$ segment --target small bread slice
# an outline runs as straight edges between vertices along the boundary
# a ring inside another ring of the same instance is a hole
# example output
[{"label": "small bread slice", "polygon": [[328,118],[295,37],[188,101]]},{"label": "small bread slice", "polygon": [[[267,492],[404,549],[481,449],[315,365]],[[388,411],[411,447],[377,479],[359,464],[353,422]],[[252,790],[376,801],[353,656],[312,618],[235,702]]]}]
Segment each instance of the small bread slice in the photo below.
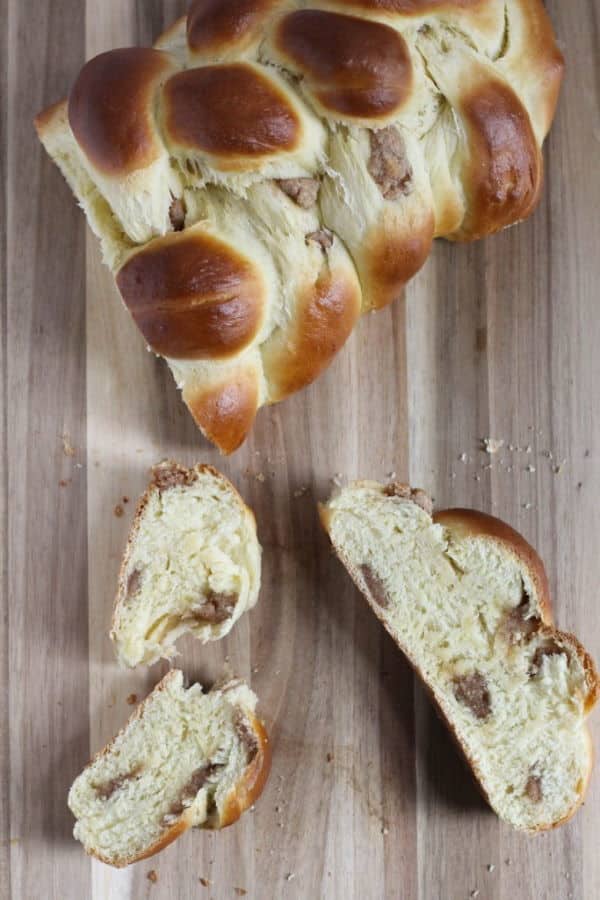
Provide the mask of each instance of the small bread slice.
[{"label": "small bread slice", "polygon": [[198,683],[185,690],[182,671],[171,670],[133,714],[125,728],[103,749],[75,780],[69,792],[68,804],[76,819],[74,834],[89,854],[112,866],[121,867],[153,855],[191,827],[218,829],[234,823],[262,792],[270,767],[270,748],[264,727],[255,714],[257,698],[242,680],[234,679],[204,694]]},{"label": "small bread slice", "polygon": [[153,468],[151,483],[139,502],[121,567],[111,633],[119,661],[126,666],[150,665],[162,657],[171,658],[176,655],[175,642],[186,631],[204,643],[221,638],[228,633],[243,613],[256,605],[260,586],[261,549],[257,537],[254,516],[229,481],[211,466],[198,465],[190,469],[168,460]]},{"label": "small bread slice", "polygon": [[372,608],[425,683],[496,813],[515,828],[533,832],[553,827],[569,819],[582,801],[592,766],[592,746],[584,720],[599,694],[599,680],[593,662],[576,638],[553,627],[546,574],[538,555],[517,532],[495,518],[470,510],[451,510],[431,515],[432,505],[426,494],[398,484],[386,485],[366,481],[350,484],[319,509],[335,551]]}]

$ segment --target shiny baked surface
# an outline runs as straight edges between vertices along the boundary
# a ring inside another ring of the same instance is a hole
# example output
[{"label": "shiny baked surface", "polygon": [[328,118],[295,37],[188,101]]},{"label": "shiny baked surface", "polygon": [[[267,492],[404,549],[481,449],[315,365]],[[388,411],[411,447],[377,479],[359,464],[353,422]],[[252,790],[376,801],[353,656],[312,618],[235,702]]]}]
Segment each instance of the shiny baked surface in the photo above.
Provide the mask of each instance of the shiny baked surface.
[{"label": "shiny baked surface", "polygon": [[317,0],[309,4],[268,0],[196,0],[185,17],[159,38],[155,49],[127,48],[102,54],[84,65],[67,101],[38,116],[39,135],[72,186],[97,233],[124,300],[151,349],[167,359],[198,426],[226,453],[244,441],[260,405],[276,402],[314,380],[344,344],[361,312],[382,308],[401,295],[404,285],[424,264],[435,236],[464,241],[481,238],[529,216],[539,199],[543,175],[541,146],[553,117],[564,64],[540,0],[353,0]]}]

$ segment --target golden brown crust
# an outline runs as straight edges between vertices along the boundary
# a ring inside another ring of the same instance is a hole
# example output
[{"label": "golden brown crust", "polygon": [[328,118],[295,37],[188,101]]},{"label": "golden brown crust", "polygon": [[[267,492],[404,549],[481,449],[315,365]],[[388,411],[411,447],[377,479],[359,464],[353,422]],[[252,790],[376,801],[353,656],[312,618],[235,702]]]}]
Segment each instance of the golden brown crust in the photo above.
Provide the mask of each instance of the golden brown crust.
[{"label": "golden brown crust", "polygon": [[[547,638],[569,646],[578,656],[586,674],[588,693],[584,703],[584,715],[588,714],[600,696],[600,677],[590,656],[574,635],[560,631],[553,626],[550,608],[548,581],[543,564],[537,553],[520,534],[499,519],[477,511],[468,509],[451,509],[435,513],[432,518],[434,522],[447,529],[459,539],[467,537],[485,537],[501,544],[525,566],[536,588],[538,603],[543,624],[539,628]],[[341,549],[332,542],[333,549],[373,611],[399,648],[405,655],[416,674],[421,680],[437,713],[448,729],[449,733],[475,777],[477,786],[487,803],[493,807],[480,769],[457,732],[450,718],[407,647],[401,645],[385,615],[385,608],[372,596],[362,572],[357,569]],[[586,727],[585,732],[589,753],[589,765],[584,783],[580,785],[580,793],[569,812],[558,821],[543,823],[529,830],[532,834],[552,829],[565,823],[572,817],[583,802],[593,766],[593,753],[590,733]],[[326,504],[319,504],[318,509],[321,522],[329,536],[333,512]],[[385,487],[369,481],[372,486],[378,486],[384,494]]]},{"label": "golden brown crust", "polygon": [[42,138],[45,132],[53,123],[60,114],[61,110],[67,107],[67,100],[61,100],[37,114],[34,119],[34,125],[39,136]]},{"label": "golden brown crust", "polygon": [[208,385],[192,381],[183,388],[183,398],[198,426],[209,440],[215,444],[224,454],[230,454],[242,444],[252,427],[259,405],[259,386],[254,368],[241,368],[232,375],[225,377],[223,381]]},{"label": "golden brown crust", "polygon": [[361,253],[364,268],[363,272],[364,284],[368,289],[365,293],[363,309],[381,309],[400,297],[406,284],[422,266],[430,253],[434,232],[434,218],[431,212],[425,215],[419,223],[412,222],[412,228],[389,226],[385,219],[366,236]]},{"label": "golden brown crust", "polygon": [[434,512],[433,521],[450,531],[451,535],[459,540],[469,537],[487,537],[502,545],[525,566],[536,589],[536,600],[539,606],[542,621],[547,624],[553,623],[549,584],[544,565],[536,550],[514,529],[504,522],[488,514],[470,509],[457,508]]},{"label": "golden brown crust", "polygon": [[260,35],[263,24],[270,13],[281,0],[229,0],[225,3],[221,0],[195,0],[190,7],[187,19],[187,36],[189,49],[192,55],[198,54],[207,55],[225,51],[229,52],[234,48],[239,52],[244,50],[250,43]]},{"label": "golden brown crust", "polygon": [[252,806],[255,801],[260,797],[269,775],[271,766],[271,745],[264,725],[255,715],[247,715],[258,740],[258,751],[244,772],[242,777],[232,790],[228,797],[219,822],[219,828],[226,827],[237,821],[245,810]]},{"label": "golden brown crust", "polygon": [[298,146],[302,132],[299,117],[287,97],[273,79],[253,66],[243,63],[207,66],[180,72],[168,80],[163,93],[166,132],[171,142],[180,150],[192,152],[200,150],[216,157],[219,168],[239,167],[242,158],[246,169],[250,158],[257,162],[272,155],[293,150]]},{"label": "golden brown crust", "polygon": [[275,402],[311,383],[330,363],[348,338],[360,314],[361,295],[356,281],[325,269],[314,285],[308,286],[298,299],[294,321],[288,327],[277,332],[262,348],[263,362],[268,383],[270,401]]},{"label": "golden brown crust", "polygon": [[461,98],[460,111],[468,133],[470,160],[466,167],[463,177],[467,199],[467,211],[459,232],[451,237],[463,240],[478,239],[525,218],[533,211],[540,195],[543,168],[542,159],[527,111],[509,86],[499,80],[490,78],[478,83],[472,91]]},{"label": "golden brown crust", "polygon": [[154,120],[155,90],[174,68],[171,58],[162,52],[148,48],[124,48],[103,53],[89,61],[82,69],[69,97],[68,106],[69,124],[78,144],[94,167],[107,175],[124,176],[135,170],[147,167],[158,158],[163,147],[157,136]]},{"label": "golden brown crust", "polygon": [[193,228],[157,239],[131,255],[117,274],[116,281],[124,301],[149,345],[156,353],[175,359],[223,359],[237,353],[254,340],[262,324],[265,302],[265,286],[261,273],[253,263],[230,245],[198,228]]},{"label": "golden brown crust", "polygon": [[[186,230],[183,184],[194,192],[213,182],[241,192],[257,178],[273,178],[302,207],[314,210],[314,224],[306,228],[306,239],[329,251],[336,235],[325,228],[340,221],[340,203],[360,219],[346,234],[364,287],[363,311],[382,308],[396,299],[427,258],[434,235],[463,241],[482,237],[529,215],[539,199],[543,175],[540,146],[554,113],[564,65],[542,0],[514,0],[507,4],[485,0],[325,0],[300,4],[277,0],[192,0],[188,16],[179,19],[156,42],[172,51],[131,48],[104,53],[84,66],[67,105],[69,125],[61,118],[65,105],[58,104],[38,115],[35,127],[80,200],[114,270],[128,257],[118,276],[134,318],[153,350],[168,358],[202,429],[229,452],[243,442],[259,404],[277,400],[313,381],[347,337],[346,324],[354,316],[351,300],[337,317],[330,309],[331,332],[328,336],[320,298],[301,293],[289,312],[288,334],[272,334],[263,345],[263,322],[279,317],[270,307],[270,268],[224,244],[199,275],[186,282],[184,249],[172,267],[165,266],[164,238],[133,252],[131,242],[174,228],[185,242],[196,226]],[[319,115],[325,122],[367,127],[371,132],[348,146],[335,187],[313,204],[316,182],[329,170]],[[203,367],[203,387],[175,360],[228,362],[252,345],[256,362],[264,352],[266,372],[256,363],[252,374],[226,379],[221,365]],[[366,167],[367,190],[355,196],[352,166]],[[202,201],[190,208],[189,222],[202,215]],[[109,181],[124,178],[123,195]],[[413,135],[416,120],[428,129]],[[318,118],[304,108],[307,96]],[[89,164],[72,144],[74,135]],[[248,214],[253,217],[251,196],[247,196]],[[422,157],[419,146],[432,149]],[[288,71],[278,75],[273,64]]]},{"label": "golden brown crust", "polygon": [[304,77],[306,85],[324,109],[342,118],[380,120],[400,110],[410,93],[413,76],[409,52],[401,35],[393,29],[381,23],[331,12],[310,9],[292,12],[282,19],[277,30],[276,45],[279,52],[297,68]]},{"label": "golden brown crust", "polygon": [[511,71],[519,75],[527,82],[538,82],[539,86],[535,102],[535,117],[541,124],[542,136],[546,135],[553,120],[565,69],[565,62],[563,54],[557,44],[550,18],[544,4],[539,0],[516,0],[522,20],[522,27],[526,42],[526,53],[523,47],[517,49],[518,56],[511,55]]},{"label": "golden brown crust", "polygon": [[327,0],[329,5],[344,8],[350,7],[366,11],[396,13],[407,16],[419,16],[431,12],[451,11],[482,7],[487,4],[490,0]]}]

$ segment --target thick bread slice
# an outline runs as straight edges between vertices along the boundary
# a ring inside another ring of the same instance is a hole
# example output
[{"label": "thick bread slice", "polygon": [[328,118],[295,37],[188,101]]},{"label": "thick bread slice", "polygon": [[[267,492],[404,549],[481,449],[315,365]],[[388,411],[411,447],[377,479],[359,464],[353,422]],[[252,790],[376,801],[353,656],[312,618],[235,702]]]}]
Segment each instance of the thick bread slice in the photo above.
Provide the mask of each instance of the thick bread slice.
[{"label": "thick bread slice", "polygon": [[175,641],[186,631],[204,643],[225,636],[244,612],[255,605],[260,587],[261,547],[257,540],[254,516],[230,482],[212,467],[199,465],[189,469],[169,460],[153,467],[151,483],[139,502],[122,563],[111,633],[119,661],[125,665],[152,664],[160,658],[171,658],[176,654]]},{"label": "thick bread slice", "polygon": [[84,845],[86,852],[111,865],[121,867],[153,855],[191,827],[218,829],[233,824],[261,793],[270,770],[270,750],[266,730],[255,714],[256,696],[241,679],[234,679],[205,693],[197,683],[185,689],[181,670],[171,670],[133,714],[125,727],[94,759],[75,780],[69,792],[68,804],[76,819],[74,835]]},{"label": "thick bread slice", "polygon": [[340,558],[373,610],[420,675],[471,766],[488,801],[498,815],[516,828],[533,832],[553,827],[569,819],[582,801],[592,768],[592,745],[584,720],[599,696],[600,683],[592,660],[574,636],[558,631],[552,623],[547,580],[541,560],[521,536],[499,520],[471,510],[450,510],[431,516],[431,502],[425,493],[396,483],[387,486],[365,480],[346,487],[319,509],[322,521]]}]

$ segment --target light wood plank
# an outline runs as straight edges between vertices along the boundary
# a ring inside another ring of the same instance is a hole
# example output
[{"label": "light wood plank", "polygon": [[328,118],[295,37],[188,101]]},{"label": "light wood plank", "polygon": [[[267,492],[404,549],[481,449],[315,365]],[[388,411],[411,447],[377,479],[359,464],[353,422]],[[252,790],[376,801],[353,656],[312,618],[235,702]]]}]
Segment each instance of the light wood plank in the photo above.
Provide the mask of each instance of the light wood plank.
[{"label": "light wood plank", "polygon": [[[72,847],[72,821],[65,804],[68,785],[89,753],[87,702],[88,658],[87,636],[85,504],[86,472],[75,464],[85,458],[85,383],[84,226],[65,185],[56,178],[53,165],[40,153],[32,125],[33,115],[65,91],[82,59],[83,8],[76,2],[37,7],[33,28],[30,4],[8,3],[8,68],[6,164],[9,182],[5,210],[7,234],[7,348],[6,388],[8,427],[6,470],[10,519],[6,535],[8,559],[8,642],[9,766],[5,775],[10,795],[10,882],[11,897],[38,897],[42,883],[66,898],[76,898],[87,890],[88,861]],[[62,434],[78,449],[75,456],[65,455]]]}]

